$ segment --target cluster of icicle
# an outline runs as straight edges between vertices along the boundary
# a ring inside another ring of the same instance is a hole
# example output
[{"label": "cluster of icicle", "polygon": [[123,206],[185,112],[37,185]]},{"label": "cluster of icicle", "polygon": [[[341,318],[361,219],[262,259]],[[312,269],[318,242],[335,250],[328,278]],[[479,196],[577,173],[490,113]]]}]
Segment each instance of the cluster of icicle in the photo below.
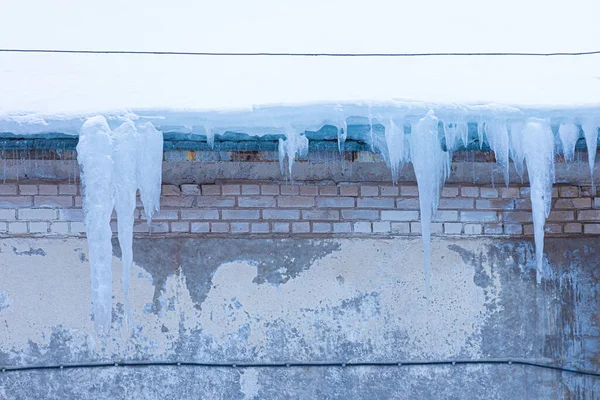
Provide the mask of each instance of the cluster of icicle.
[{"label": "cluster of icicle", "polygon": [[118,238],[122,254],[123,270],[123,286],[125,299],[126,321],[130,325],[131,317],[128,297],[130,273],[133,256],[132,251],[133,230],[137,191],[139,190],[147,220],[150,224],[153,213],[159,210],[161,183],[163,136],[150,122],[137,124],[127,120],[115,130],[111,130],[105,118],[100,115],[87,120],[82,126],[77,147],[78,160],[81,170],[83,193],[83,206],[91,267],[92,301],[94,321],[97,332],[101,335],[107,335],[111,328],[112,294],[112,252],[110,220],[114,208],[117,214]]},{"label": "cluster of icicle", "polygon": [[[593,172],[598,136],[599,122],[591,120],[564,122],[558,126],[559,143],[555,143],[555,136],[549,120],[532,118],[521,120],[492,119],[477,121],[478,138],[480,144],[487,141],[503,171],[506,186],[509,182],[509,160],[512,160],[517,173],[522,179],[526,163],[530,183],[536,257],[537,279],[539,284],[543,275],[543,250],[545,221],[550,212],[552,188],[555,178],[554,160],[556,152],[561,152],[567,162],[573,162],[576,143],[582,130],[587,144],[590,170],[593,185]],[[374,137],[371,118],[370,136],[375,149],[380,151],[391,171],[393,183],[397,183],[400,172],[405,164],[412,163],[418,186],[424,255],[424,270],[427,298],[430,292],[431,222],[436,215],[441,189],[450,172],[452,152],[463,146],[467,147],[470,141],[467,121],[456,122],[440,121],[431,109],[425,116],[411,126],[411,135],[404,135],[404,127],[408,122],[401,118],[382,121],[385,128],[385,138]],[[291,131],[286,133],[286,140],[280,139],[279,148],[280,165],[284,172],[284,158],[287,157],[290,177],[295,156],[302,157],[308,151],[308,139],[301,133]],[[345,119],[338,129],[338,144],[341,152],[347,134]],[[445,137],[446,151],[441,147],[440,136]]]}]

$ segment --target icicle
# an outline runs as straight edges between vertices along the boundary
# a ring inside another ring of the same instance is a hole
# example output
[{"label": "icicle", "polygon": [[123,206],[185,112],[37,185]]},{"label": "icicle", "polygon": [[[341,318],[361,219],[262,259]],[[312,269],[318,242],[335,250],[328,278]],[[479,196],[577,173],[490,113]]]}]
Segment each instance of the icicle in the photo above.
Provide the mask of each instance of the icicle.
[{"label": "icicle", "polygon": [[463,144],[465,150],[467,150],[469,143],[469,133],[468,124],[466,123],[457,123],[456,126],[457,134],[460,138]]},{"label": "icicle", "polygon": [[456,123],[451,123],[444,126],[444,135],[446,143],[446,148],[448,152],[454,152],[456,149],[458,140],[461,136],[461,132],[460,132]]},{"label": "icicle", "polygon": [[506,186],[508,187],[509,183],[509,137],[508,130],[505,123],[502,121],[487,122],[485,128],[486,134],[490,148],[494,151],[497,163],[502,167]]},{"label": "icicle", "polygon": [[347,123],[345,118],[342,118],[338,124],[337,129],[337,134],[338,148],[340,152],[343,152],[345,142],[347,138],[348,133],[347,130]]},{"label": "icicle", "polygon": [[279,138],[279,161],[282,174],[285,174],[285,158],[287,155],[288,163],[288,167],[290,179],[292,178],[292,170],[294,162],[296,156],[303,157],[308,153],[309,142],[303,132],[299,133],[292,129],[288,129],[285,134],[286,138],[285,140]]},{"label": "icicle", "polygon": [[99,334],[106,334],[110,331],[112,308],[112,272],[111,267],[112,255],[111,232],[110,221],[114,203],[113,186],[113,171],[112,148],[110,129],[104,117],[97,116],[86,120],[81,129],[77,149],[82,183],[84,216],[88,241],[91,270],[92,298],[94,321],[96,329]]},{"label": "icicle", "polygon": [[554,151],[554,136],[550,126],[545,120],[529,119],[525,125],[521,135],[526,164],[530,182],[530,194],[532,206],[537,274],[537,284],[541,282],[543,270],[544,230],[545,220],[550,213],[552,193],[552,188],[555,178]]},{"label": "icicle", "polygon": [[585,121],[582,125],[587,147],[589,168],[590,169],[592,192],[594,191],[594,166],[597,146],[598,138],[598,124],[590,121]]},{"label": "icicle", "polygon": [[509,134],[509,155],[513,162],[515,169],[517,173],[523,182],[524,166],[524,161],[525,155],[524,153],[522,136],[523,124],[522,122],[513,122],[508,126],[510,127]]},{"label": "icicle", "polygon": [[137,178],[140,195],[144,208],[145,215],[148,223],[150,226],[154,212],[160,210],[160,200],[162,177],[163,137],[162,132],[156,130],[151,122],[145,122],[137,125],[138,151],[137,170]]},{"label": "icicle", "polygon": [[209,145],[211,149],[214,149],[215,143],[215,133],[213,129],[209,127],[206,127],[205,131],[206,131],[207,144]]},{"label": "icicle", "polygon": [[559,127],[559,136],[561,141],[563,153],[566,162],[572,162],[574,158],[575,147],[579,137],[579,127],[572,123],[562,123]]},{"label": "icicle", "polygon": [[126,322],[129,326],[131,322],[131,316],[129,298],[129,286],[131,266],[133,261],[132,244],[133,236],[134,214],[136,206],[136,196],[138,185],[136,153],[140,142],[135,126],[132,121],[128,121],[112,132],[114,165],[116,178],[114,182],[115,194],[115,207],[117,214],[118,237],[122,255],[123,272],[122,279],[123,284]]},{"label": "icicle", "polygon": [[391,171],[393,184],[398,184],[399,171],[400,172],[404,162],[404,133],[403,129],[399,129],[391,118],[385,128],[385,139],[386,145],[385,160]]},{"label": "icicle", "polygon": [[483,148],[484,137],[485,131],[485,124],[483,121],[479,121],[477,125],[477,130],[479,146],[480,150]]},{"label": "icicle", "polygon": [[418,122],[411,133],[411,159],[417,180],[421,215],[422,237],[424,249],[424,270],[426,289],[426,297],[429,299],[430,285],[431,232],[430,227],[431,221],[438,205],[441,188],[446,177],[446,173],[450,160],[448,154],[441,149],[438,137],[438,120],[435,116],[433,110],[430,110],[427,115]]}]

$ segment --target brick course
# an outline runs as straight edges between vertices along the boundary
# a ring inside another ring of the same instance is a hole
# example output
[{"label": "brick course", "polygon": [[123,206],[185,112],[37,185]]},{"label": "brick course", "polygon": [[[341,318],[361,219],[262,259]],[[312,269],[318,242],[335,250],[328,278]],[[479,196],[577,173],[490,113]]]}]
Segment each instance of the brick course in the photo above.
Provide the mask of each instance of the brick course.
[{"label": "brick course", "polygon": [[[299,182],[294,183],[226,182],[206,185],[187,184],[162,186],[161,211],[155,214],[150,228],[146,223],[140,201],[135,214],[134,233],[139,234],[155,233],[174,234],[249,234],[254,235],[270,233],[280,235],[310,234],[323,235],[418,235],[421,231],[418,191],[415,185],[394,186],[377,183],[341,183],[337,185]],[[438,212],[431,225],[432,235],[498,235],[521,236],[534,234],[528,186],[494,187],[448,184],[443,190]],[[0,184],[0,235],[28,235],[79,236],[85,234],[79,185],[62,183],[8,183]],[[555,185],[551,211],[545,229],[547,236],[600,235],[600,198],[593,195],[590,187],[567,185]],[[116,233],[117,226],[113,215],[112,230]]]}]

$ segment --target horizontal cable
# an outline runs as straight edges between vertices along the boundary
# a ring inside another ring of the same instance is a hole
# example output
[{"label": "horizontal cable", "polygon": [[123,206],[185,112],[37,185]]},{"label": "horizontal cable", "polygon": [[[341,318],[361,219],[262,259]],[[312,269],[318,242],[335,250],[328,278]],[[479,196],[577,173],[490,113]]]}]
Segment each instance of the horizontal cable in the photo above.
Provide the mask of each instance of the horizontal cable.
[{"label": "horizontal cable", "polygon": [[424,366],[445,366],[468,365],[519,365],[577,374],[587,376],[600,377],[600,372],[591,371],[573,368],[567,368],[540,362],[521,359],[493,359],[465,360],[460,360],[407,361],[391,362],[300,362],[278,363],[214,363],[175,361],[163,362],[159,361],[149,362],[138,362],[134,361],[126,362],[89,363],[71,364],[37,365],[6,367],[1,368],[0,371],[6,373],[23,371],[46,370],[81,369],[94,368],[123,367],[146,367],[157,366],[161,367],[172,366],[204,367],[211,368],[272,368],[313,367],[401,367]]},{"label": "horizontal cable", "polygon": [[584,56],[600,54],[600,50],[581,52],[550,52],[546,53],[542,52],[437,52],[415,53],[306,53],[284,52],[190,52],[168,51],[145,51],[123,50],[80,50],[58,49],[29,49],[3,48],[0,52],[5,53],[50,53],[83,54],[113,54],[136,55],[168,55],[191,56],[241,56],[264,57],[420,57],[443,56],[532,56],[541,57],[564,56]]}]

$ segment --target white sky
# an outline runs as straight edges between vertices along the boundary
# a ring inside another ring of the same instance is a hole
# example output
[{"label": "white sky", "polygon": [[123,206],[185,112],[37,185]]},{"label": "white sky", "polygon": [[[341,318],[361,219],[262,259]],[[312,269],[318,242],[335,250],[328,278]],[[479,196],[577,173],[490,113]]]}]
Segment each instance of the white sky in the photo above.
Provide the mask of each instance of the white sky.
[{"label": "white sky", "polygon": [[163,0],[91,1],[69,0],[1,0],[0,5],[0,47],[103,49],[119,50],[217,51],[318,52],[400,52],[465,51],[469,52],[516,51],[538,52],[599,50],[600,44],[600,0],[395,0],[209,0],[199,1]]},{"label": "white sky", "polygon": [[[484,1],[464,0],[406,2],[373,0],[351,1],[302,0],[212,1],[130,1],[0,0],[0,48],[13,48],[243,52],[564,52],[600,50],[600,0],[525,1],[521,0]],[[0,53],[0,112],[69,113],[141,108],[228,109],[268,104],[402,100],[450,104],[471,104],[494,103],[529,106],[570,106],[600,104],[600,56],[539,58],[524,57],[366,58],[292,58],[71,55]]]}]

